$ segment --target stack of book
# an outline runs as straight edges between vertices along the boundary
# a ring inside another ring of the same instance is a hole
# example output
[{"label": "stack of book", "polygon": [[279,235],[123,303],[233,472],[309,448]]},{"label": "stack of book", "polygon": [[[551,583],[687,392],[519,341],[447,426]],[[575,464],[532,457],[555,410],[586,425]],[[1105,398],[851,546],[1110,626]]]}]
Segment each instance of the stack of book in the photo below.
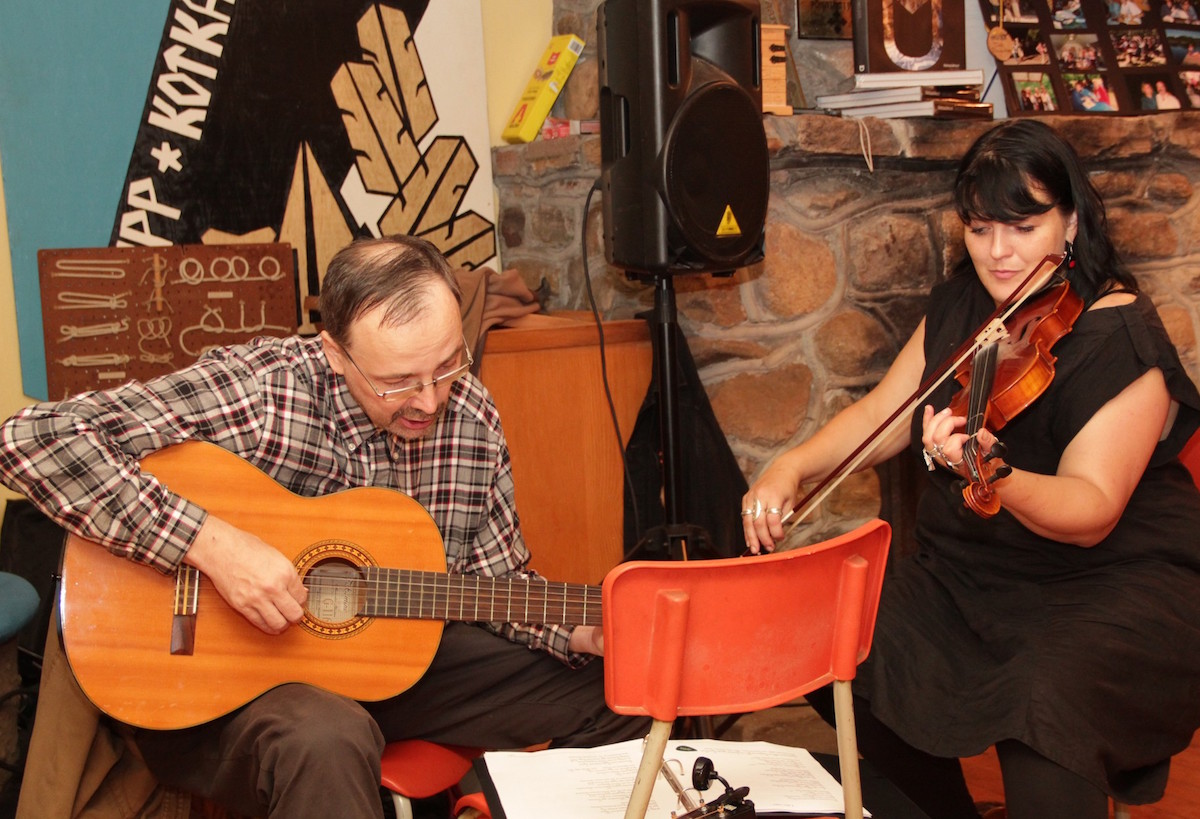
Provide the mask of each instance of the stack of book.
[{"label": "stack of book", "polygon": [[969,118],[992,119],[993,104],[980,101],[984,73],[979,69],[958,70],[882,72],[856,74],[853,78],[853,90],[843,93],[816,96],[816,107],[846,117],[874,117],[889,118],[904,117]]}]

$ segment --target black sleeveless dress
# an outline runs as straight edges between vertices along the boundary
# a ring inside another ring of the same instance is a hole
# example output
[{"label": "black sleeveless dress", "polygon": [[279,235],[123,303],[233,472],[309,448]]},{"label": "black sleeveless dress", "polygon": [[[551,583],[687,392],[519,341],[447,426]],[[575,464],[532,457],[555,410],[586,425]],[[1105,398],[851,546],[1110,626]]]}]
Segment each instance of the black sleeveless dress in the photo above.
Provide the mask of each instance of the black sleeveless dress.
[{"label": "black sleeveless dress", "polygon": [[[999,432],[1013,467],[1052,475],[1063,450],[1096,411],[1147,370],[1159,367],[1180,410],[1169,435],[1159,444],[1116,529],[1090,550],[1056,542],[1029,532],[1004,510],[988,521],[964,510],[957,477],[942,469],[931,473],[917,512],[917,553],[894,563],[885,582],[872,650],[854,683],[855,693],[870,699],[873,713],[912,745],[938,756],[973,756],[1002,739],[1017,739],[1129,804],[1152,802],[1163,795],[1170,756],[1186,748],[1200,721],[1200,494],[1176,456],[1200,423],[1200,396],[1185,372],[1150,300],[1141,294],[1133,304],[1087,311],[1052,351],[1058,358],[1054,380],[1042,397]],[[931,369],[947,358],[994,311],[994,302],[971,274],[938,285],[931,294],[924,353]],[[929,401],[937,410],[947,405],[957,388],[952,378]],[[912,457],[921,458],[919,410],[913,422]]]}]

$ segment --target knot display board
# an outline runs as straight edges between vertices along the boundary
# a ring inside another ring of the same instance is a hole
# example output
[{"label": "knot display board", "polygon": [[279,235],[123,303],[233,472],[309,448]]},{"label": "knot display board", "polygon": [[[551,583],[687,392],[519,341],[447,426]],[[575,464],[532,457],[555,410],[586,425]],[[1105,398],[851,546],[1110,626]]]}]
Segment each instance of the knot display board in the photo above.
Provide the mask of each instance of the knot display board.
[{"label": "knot display board", "polygon": [[294,258],[290,245],[274,243],[237,245],[188,245],[38,250],[38,265],[49,398],[55,401],[84,391],[112,388],[132,379],[142,381],[175,371],[193,362],[209,349],[244,342],[257,336],[287,336],[297,331],[299,311]]}]

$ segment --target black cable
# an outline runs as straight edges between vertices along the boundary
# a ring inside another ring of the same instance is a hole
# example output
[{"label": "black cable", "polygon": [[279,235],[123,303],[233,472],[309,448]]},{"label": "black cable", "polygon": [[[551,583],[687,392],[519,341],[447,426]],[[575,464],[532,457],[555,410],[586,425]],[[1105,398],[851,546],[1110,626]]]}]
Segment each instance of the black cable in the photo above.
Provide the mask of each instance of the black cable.
[{"label": "black cable", "polygon": [[[592,197],[600,186],[600,180],[596,179],[586,195],[581,222],[581,245],[584,283],[589,303],[598,332],[599,346],[602,380],[618,448],[621,458],[624,477],[628,490],[636,532],[641,532],[640,514],[637,501],[637,497],[625,451],[625,445],[608,379],[603,325],[591,284],[588,260],[587,238],[588,234],[587,225]],[[622,540],[625,536],[623,527]]]}]

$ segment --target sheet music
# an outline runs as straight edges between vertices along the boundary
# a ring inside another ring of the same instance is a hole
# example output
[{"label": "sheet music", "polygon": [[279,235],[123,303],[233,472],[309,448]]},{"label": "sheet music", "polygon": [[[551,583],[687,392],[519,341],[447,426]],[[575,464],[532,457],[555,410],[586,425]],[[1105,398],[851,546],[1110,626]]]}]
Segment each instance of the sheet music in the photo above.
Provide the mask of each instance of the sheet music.
[{"label": "sheet music", "polygon": [[[573,819],[603,819],[623,817],[640,759],[643,740],[633,740],[590,749],[550,749],[533,752],[488,752],[483,756],[507,819],[543,819],[547,816],[569,816]],[[691,785],[691,770],[697,756],[709,757],[718,773],[734,788],[749,787],[756,814],[841,814],[843,804],[840,784],[804,749],[764,742],[739,742],[716,740],[671,740],[663,758],[679,762],[674,766],[686,788]],[[671,811],[685,812],[661,774],[656,781],[647,815],[648,819],[671,819]],[[724,786],[716,780],[701,797],[710,802],[724,793]]]}]

